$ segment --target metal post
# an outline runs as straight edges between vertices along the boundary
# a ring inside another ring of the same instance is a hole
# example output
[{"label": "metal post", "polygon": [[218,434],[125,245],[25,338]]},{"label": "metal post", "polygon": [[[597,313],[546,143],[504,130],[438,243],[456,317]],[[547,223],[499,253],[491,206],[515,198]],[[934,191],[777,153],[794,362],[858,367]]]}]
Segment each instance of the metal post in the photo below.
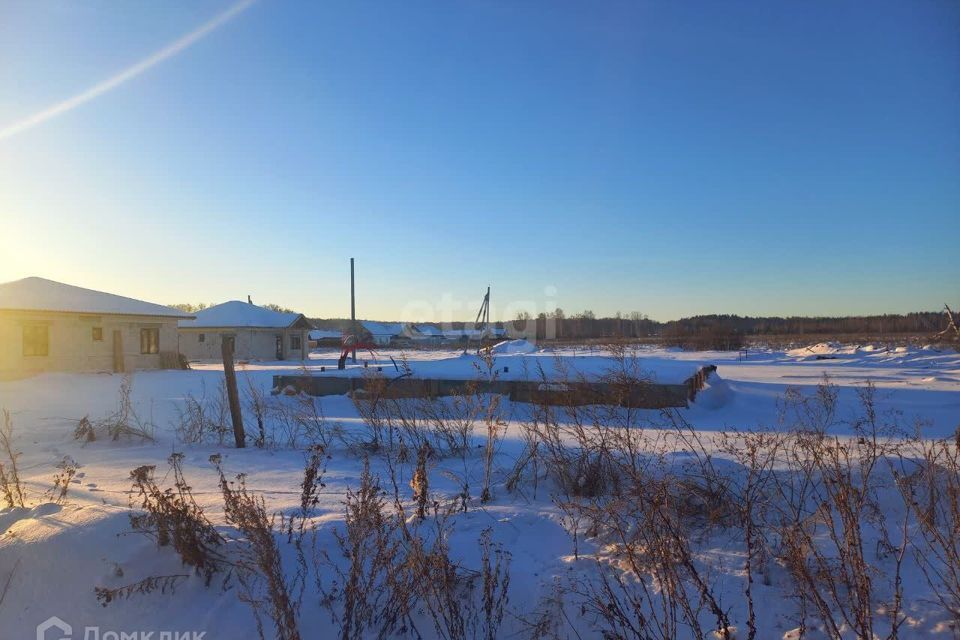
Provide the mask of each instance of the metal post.
[{"label": "metal post", "polygon": [[[355,339],[359,341],[359,336],[357,330],[355,310],[355,291],[354,268],[354,258],[350,257],[350,279],[351,301],[351,332]],[[352,362],[357,363],[356,349],[355,347],[352,351]]]}]

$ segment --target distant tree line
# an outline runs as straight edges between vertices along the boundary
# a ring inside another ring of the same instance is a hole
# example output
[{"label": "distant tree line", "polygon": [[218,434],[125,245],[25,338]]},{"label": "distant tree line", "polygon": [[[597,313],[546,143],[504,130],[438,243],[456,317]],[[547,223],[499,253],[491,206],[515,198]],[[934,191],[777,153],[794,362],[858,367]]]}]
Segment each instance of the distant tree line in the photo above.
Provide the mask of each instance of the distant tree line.
[{"label": "distant tree line", "polygon": [[939,331],[942,327],[944,315],[940,312],[916,312],[905,314],[893,314],[862,316],[830,317],[743,317],[735,315],[711,315],[697,316],[663,323],[663,331],[692,332],[708,327],[719,327],[749,335],[860,334],[926,333]]},{"label": "distant tree line", "polygon": [[626,314],[618,313],[611,317],[598,317],[590,310],[567,316],[560,308],[552,314],[539,314],[535,319],[526,314],[520,314],[517,319],[506,324],[520,330],[535,323],[537,339],[549,337],[550,329],[557,339],[623,338],[670,337],[710,334],[735,334],[744,336],[826,334],[839,335],[866,334],[876,335],[914,333],[919,334],[935,333],[943,327],[943,314],[939,312],[921,312],[864,316],[828,317],[755,317],[720,314],[695,316],[664,322],[659,322],[637,312]]},{"label": "distant tree line", "polygon": [[559,308],[549,313],[540,313],[536,317],[522,311],[515,320],[497,325],[518,332],[525,331],[540,340],[546,339],[573,340],[613,337],[635,339],[659,335],[661,324],[638,312],[625,314],[618,312],[612,317],[597,317],[592,311],[587,310],[567,316],[563,310]]},{"label": "distant tree line", "polygon": [[216,305],[202,302],[200,303],[177,303],[166,305],[172,308],[188,313],[194,313]]},{"label": "distant tree line", "polygon": [[[944,324],[943,312],[921,312],[864,316],[826,317],[754,317],[722,314],[702,315],[664,322],[656,321],[639,312],[617,313],[610,317],[598,317],[588,309],[568,316],[561,308],[549,313],[541,313],[535,316],[522,311],[514,320],[494,323],[498,327],[526,334],[537,339],[577,340],[613,338],[622,339],[640,339],[649,338],[679,341],[683,339],[700,337],[735,343],[734,337],[773,335],[803,336],[808,335],[866,335],[906,334],[929,335],[941,330]],[[349,330],[349,319],[313,319],[314,324],[321,328]],[[458,329],[473,325],[468,322],[454,322],[441,325],[445,328]]]}]

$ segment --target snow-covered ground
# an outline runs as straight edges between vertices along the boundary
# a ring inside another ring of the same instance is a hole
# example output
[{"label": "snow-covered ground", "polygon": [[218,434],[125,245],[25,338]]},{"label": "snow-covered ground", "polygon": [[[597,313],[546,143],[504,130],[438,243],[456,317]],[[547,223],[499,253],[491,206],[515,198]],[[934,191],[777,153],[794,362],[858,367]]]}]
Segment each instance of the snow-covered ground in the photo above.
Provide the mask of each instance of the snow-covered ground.
[{"label": "snow-covered ground", "polygon": [[[247,474],[247,486],[263,497],[270,512],[289,512],[298,506],[305,451],[284,446],[238,450],[227,443],[186,444],[179,441],[174,426],[185,397],[214,396],[224,374],[218,363],[197,363],[191,371],[139,372],[132,376],[132,401],[138,415],[156,425],[156,442],[144,443],[134,439],[80,443],[72,435],[80,417],[100,418],[114,410],[123,376],[104,374],[49,374],[0,384],[0,406],[11,411],[19,468],[27,493],[26,508],[0,510],[0,638],[33,638],[36,626],[54,614],[71,625],[76,639],[87,626],[109,631],[206,631],[208,640],[256,638],[251,608],[237,597],[237,586],[214,579],[208,587],[199,576],[181,581],[172,593],[137,594],[103,608],[94,596],[94,587],[118,587],[152,576],[188,573],[172,550],[130,530],[130,470],[142,465],[157,465],[157,477],[170,485],[165,459],[174,451],[184,453],[183,468],[198,503],[224,531],[223,503],[209,456],[220,453],[227,472]],[[917,427],[924,438],[947,438],[960,426],[960,353],[933,350],[821,345],[790,351],[751,351],[747,354],[646,349],[637,353],[639,365],[660,382],[680,382],[705,364],[717,365],[717,372],[696,403],[678,413],[709,441],[727,429],[777,428],[778,401],[791,386],[811,395],[826,374],[839,391],[837,435],[846,435],[844,418],[857,412],[858,390],[869,380],[877,386],[877,408],[886,415],[897,411],[897,422],[908,431]],[[472,490],[469,508],[452,519],[451,555],[473,569],[479,565],[478,537],[486,528],[512,557],[509,611],[500,634],[525,638],[531,631],[520,619],[532,615],[554,593],[555,585],[595,566],[582,559],[593,551],[590,541],[579,540],[580,560],[573,560],[574,546],[546,481],[535,491],[509,492],[502,484],[522,449],[521,425],[530,408],[505,404],[506,434],[494,462],[494,500],[481,505],[477,497],[484,466],[481,453],[432,461],[429,484],[437,500],[453,497],[466,477]],[[346,490],[358,486],[362,465],[361,455],[335,444],[330,447],[323,489],[312,515],[318,529],[316,545],[334,553],[333,531],[343,519]],[[600,375],[614,364],[608,353],[594,349],[530,350],[517,347],[495,355],[493,367],[512,379],[556,374],[558,363],[589,375]],[[471,377],[484,367],[479,358],[446,351],[382,351],[358,356],[391,377],[404,362],[419,377]],[[915,571],[906,581],[905,606],[910,618],[899,637],[955,637],[924,581]],[[336,351],[317,351],[307,363],[265,362],[244,364],[238,371],[242,387],[249,382],[268,393],[274,374],[307,370],[316,375],[361,375],[362,363],[336,373]],[[711,576],[719,584],[733,624],[744,630],[744,609],[738,598],[742,581],[732,543],[721,534],[712,536],[707,549],[718,561]],[[758,584],[760,638],[781,638],[796,626],[782,583]],[[309,588],[299,613],[303,637],[337,637],[337,626]],[[328,423],[346,431],[362,431],[359,413],[348,397],[326,397],[316,401]],[[47,495],[58,463],[67,455],[80,465],[62,505]],[[555,622],[559,637],[592,637],[596,632],[587,616]],[[385,474],[385,460],[373,454],[370,465],[375,473]],[[406,495],[412,464],[400,470]],[[483,441],[482,424],[474,434],[477,444]],[[433,629],[425,625],[420,630],[430,637]]]}]

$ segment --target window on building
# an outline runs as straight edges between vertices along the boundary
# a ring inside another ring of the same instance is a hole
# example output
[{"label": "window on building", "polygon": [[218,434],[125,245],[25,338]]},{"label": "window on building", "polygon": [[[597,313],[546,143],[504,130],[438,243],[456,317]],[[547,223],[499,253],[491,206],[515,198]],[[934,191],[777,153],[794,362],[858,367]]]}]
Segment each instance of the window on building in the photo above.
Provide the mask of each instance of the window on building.
[{"label": "window on building", "polygon": [[297,334],[290,336],[290,350],[296,351],[301,349],[301,336]]},{"label": "window on building", "polygon": [[159,328],[142,328],[140,331],[140,354],[159,354]]},{"label": "window on building", "polygon": [[99,342],[103,341],[103,331],[102,327],[92,327],[92,341]]},{"label": "window on building", "polygon": [[23,327],[23,356],[47,356],[49,353],[49,327],[46,325],[27,325]]},{"label": "window on building", "polygon": [[198,342],[203,343],[205,342],[205,335],[204,333],[200,333],[199,335],[198,333]]}]

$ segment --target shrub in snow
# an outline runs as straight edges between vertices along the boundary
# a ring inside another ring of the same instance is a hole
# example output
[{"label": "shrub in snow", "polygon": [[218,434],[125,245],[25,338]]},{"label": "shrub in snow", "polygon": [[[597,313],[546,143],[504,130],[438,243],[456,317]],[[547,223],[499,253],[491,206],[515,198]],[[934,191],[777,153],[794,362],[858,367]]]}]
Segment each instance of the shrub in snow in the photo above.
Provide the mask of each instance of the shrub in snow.
[{"label": "shrub in snow", "polygon": [[24,492],[22,486],[17,462],[21,453],[15,450],[13,442],[13,424],[10,412],[6,409],[2,409],[3,423],[0,427],[0,451],[5,459],[0,464],[0,492],[9,508],[24,507]]},{"label": "shrub in snow", "polygon": [[201,390],[199,396],[188,392],[183,401],[183,405],[177,405],[177,417],[174,428],[179,441],[185,444],[217,443],[222,446],[228,434],[232,434],[232,425],[230,421],[229,406],[225,382],[221,380],[214,395],[208,395],[205,382],[201,382]]},{"label": "shrub in snow", "polygon": [[54,483],[48,494],[55,503],[62,504],[66,498],[69,488],[69,486],[77,472],[79,467],[78,463],[69,456],[64,456],[56,466],[58,470],[54,477]]},{"label": "shrub in snow", "polygon": [[163,490],[156,484],[154,465],[144,465],[131,471],[130,476],[133,483],[131,500],[133,506],[143,511],[129,516],[133,530],[155,539],[159,547],[172,546],[180,557],[183,564],[191,568],[209,584],[214,574],[225,568],[226,564],[221,547],[225,541],[196,502],[190,488],[183,475],[182,466],[183,453],[173,453],[168,460],[174,479],[174,488]]},{"label": "shrub in snow", "polygon": [[134,407],[132,400],[133,375],[127,375],[122,378],[119,390],[116,410],[93,424],[94,431],[100,431],[114,441],[118,440],[122,437],[135,437],[145,441],[154,441],[155,426],[151,420],[141,417]]},{"label": "shrub in snow", "polygon": [[298,605],[294,596],[305,576],[298,572],[288,580],[274,530],[274,520],[267,512],[263,498],[248,493],[244,474],[237,475],[235,483],[226,479],[219,456],[212,456],[211,461],[215,466],[219,475],[227,522],[235,526],[242,535],[242,540],[235,542],[241,548],[235,551],[232,560],[244,592],[243,599],[250,604],[256,619],[260,636],[264,637],[263,616],[267,615],[273,623],[273,637],[279,640],[300,640],[296,609]]}]

